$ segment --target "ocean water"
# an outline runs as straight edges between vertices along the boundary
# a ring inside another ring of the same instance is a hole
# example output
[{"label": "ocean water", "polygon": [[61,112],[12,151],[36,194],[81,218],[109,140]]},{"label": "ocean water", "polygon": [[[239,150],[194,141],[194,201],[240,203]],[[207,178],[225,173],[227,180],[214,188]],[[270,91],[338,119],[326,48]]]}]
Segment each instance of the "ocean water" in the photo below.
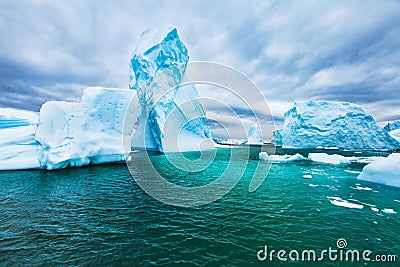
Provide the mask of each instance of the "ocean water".
[{"label": "ocean water", "polygon": [[[268,249],[283,250],[314,250],[318,252],[331,247],[337,249],[337,239],[344,238],[347,243],[346,249],[359,250],[371,250],[373,255],[400,255],[400,189],[361,181],[356,179],[364,164],[340,166],[313,163],[304,161],[288,163],[273,164],[266,179],[256,192],[248,192],[249,184],[257,164],[268,164],[257,159],[258,151],[253,151],[247,159],[247,167],[242,178],[230,192],[217,201],[198,207],[178,207],[165,204],[149,196],[138,185],[125,164],[111,164],[53,171],[0,171],[0,266],[97,266],[101,265],[112,266],[279,266],[288,264],[278,260],[275,255],[272,260],[259,261],[256,253],[267,245]],[[229,161],[230,149],[219,149],[211,165],[201,173],[190,173],[172,168],[166,156],[158,154],[150,155],[152,163],[169,181],[185,186],[199,186],[207,184],[220,176]],[[132,159],[132,172],[135,178],[146,179],[149,172],[140,165],[145,153],[135,153]],[[365,262],[351,263],[340,261],[329,261],[327,257],[323,263],[327,266],[376,266],[376,262]],[[339,201],[362,205],[362,209],[333,205]],[[303,266],[321,266],[321,262],[291,262]],[[185,157],[195,159],[200,156],[195,153],[187,153]],[[382,266],[396,266],[396,263],[382,263]],[[305,155],[311,151],[299,151]],[[288,151],[277,151],[282,154]]]}]

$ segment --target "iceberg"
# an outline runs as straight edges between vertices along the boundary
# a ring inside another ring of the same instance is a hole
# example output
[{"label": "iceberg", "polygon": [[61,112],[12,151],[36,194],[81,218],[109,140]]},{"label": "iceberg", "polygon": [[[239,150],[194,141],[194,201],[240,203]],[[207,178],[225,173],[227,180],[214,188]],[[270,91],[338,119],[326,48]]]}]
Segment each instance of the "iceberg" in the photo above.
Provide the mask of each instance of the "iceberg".
[{"label": "iceberg", "polygon": [[260,127],[259,129],[258,124],[254,124],[249,128],[248,132],[246,144],[253,145],[261,145],[263,144],[263,140],[262,140],[260,132]]},{"label": "iceberg", "polygon": [[145,31],[142,35],[130,61],[130,78],[129,85],[132,90],[137,91],[140,107],[136,132],[131,143],[132,149],[144,149],[165,152],[199,150],[213,148],[215,144],[211,137],[211,131],[206,125],[206,112],[199,100],[199,96],[196,87],[184,78],[189,58],[188,50],[179,37],[176,28],[169,28],[166,35],[163,31],[153,30]]},{"label": "iceberg", "polygon": [[122,161],[126,159],[132,147],[164,152],[198,150],[214,148],[215,144],[211,137],[211,131],[206,125],[206,112],[200,101],[196,87],[184,77],[189,58],[187,49],[179,37],[176,28],[169,28],[167,33],[158,31],[147,31],[143,33],[130,61],[130,74],[129,89],[90,87],[84,90],[81,102],[50,101],[43,104],[39,113],[7,109],[0,109],[0,148],[0,170],[40,168],[48,170]]},{"label": "iceberg", "polygon": [[389,132],[400,129],[400,119],[399,121],[395,121],[391,123],[389,123],[385,126],[384,127],[383,129],[387,131],[388,132]]},{"label": "iceberg", "polygon": [[397,187],[400,187],[400,153],[394,153],[385,158],[377,159],[364,167],[361,173],[358,177],[358,179],[371,182]]},{"label": "iceberg", "polygon": [[39,144],[35,139],[35,134],[39,115],[35,112],[26,111],[7,108],[0,108],[0,148],[1,146],[0,155],[0,170],[31,169],[41,168],[38,160],[39,148]]},{"label": "iceberg", "polygon": [[[123,144],[124,136],[131,136],[134,130],[133,123],[129,124],[127,121],[133,122],[137,116],[136,109],[128,109],[128,106],[134,107],[136,93],[128,89],[120,89],[93,87],[84,90],[81,102],[50,101],[43,104],[39,113],[10,109],[0,109],[0,134],[1,138],[0,145],[1,149],[0,156],[0,170],[33,169],[46,169],[51,170],[60,168],[85,166],[91,163],[96,164],[121,161],[126,159],[125,149],[130,144]],[[131,120],[126,120],[127,116]]]},{"label": "iceberg", "polygon": [[395,121],[391,123],[389,123],[383,128],[389,133],[389,135],[395,139],[399,142],[400,142],[400,121]]},{"label": "iceberg", "polygon": [[125,119],[127,113],[134,117],[136,116],[136,110],[128,107],[132,107],[132,102],[136,93],[130,90],[126,89],[91,87],[84,90],[81,102],[48,101],[42,107],[40,111],[39,123],[36,132],[35,139],[40,145],[39,155],[38,159],[41,167],[49,170],[69,167],[77,167],[92,164],[115,162],[125,160],[124,146],[123,142],[124,136],[131,136],[133,129],[133,125],[126,124]]},{"label": "iceberg", "polygon": [[304,148],[329,147],[335,147],[343,149],[355,150],[360,149],[396,149],[400,148],[400,143],[390,136],[387,132],[377,125],[373,117],[363,108],[355,104],[346,102],[316,101],[307,101],[305,102],[296,102],[292,108],[285,113],[284,118],[284,124],[282,129],[275,131],[273,142],[277,145],[282,145],[283,147]]}]

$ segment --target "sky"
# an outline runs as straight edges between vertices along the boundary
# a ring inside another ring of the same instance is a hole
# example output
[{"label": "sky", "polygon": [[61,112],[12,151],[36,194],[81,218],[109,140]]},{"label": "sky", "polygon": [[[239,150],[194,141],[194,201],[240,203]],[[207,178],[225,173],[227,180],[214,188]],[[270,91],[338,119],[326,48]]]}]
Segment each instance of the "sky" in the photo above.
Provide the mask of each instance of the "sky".
[{"label": "sky", "polygon": [[[83,89],[89,86],[98,86],[127,88],[129,80],[129,60],[142,31],[151,28],[165,28],[175,26],[189,51],[191,61],[211,61],[221,63],[235,68],[250,78],[263,93],[278,125],[282,123],[284,113],[295,101],[318,100],[347,101],[362,105],[372,114],[380,125],[400,118],[400,1],[341,1],[139,1],[62,1],[21,0],[17,1],[0,0],[0,106],[37,111],[45,101],[52,100],[79,101]],[[230,117],[216,110],[207,110],[214,116]]]}]

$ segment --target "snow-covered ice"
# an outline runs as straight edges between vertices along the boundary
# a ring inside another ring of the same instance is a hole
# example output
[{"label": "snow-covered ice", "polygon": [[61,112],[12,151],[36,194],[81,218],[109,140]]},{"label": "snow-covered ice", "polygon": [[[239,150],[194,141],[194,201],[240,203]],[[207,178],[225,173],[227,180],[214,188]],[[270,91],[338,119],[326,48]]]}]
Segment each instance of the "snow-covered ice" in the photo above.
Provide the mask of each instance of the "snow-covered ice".
[{"label": "snow-covered ice", "polygon": [[353,203],[346,200],[344,200],[338,197],[327,197],[330,198],[331,205],[332,203],[333,205],[343,207],[355,209],[363,209],[364,207],[364,205]]},{"label": "snow-covered ice", "polygon": [[308,101],[304,102],[296,102],[292,108],[285,113],[283,128],[274,133],[274,142],[278,145],[285,147],[308,148],[325,147],[323,148],[334,147],[353,150],[360,149],[395,149],[400,148],[400,143],[390,136],[387,132],[377,125],[373,117],[363,108],[355,104],[346,102],[318,101]]},{"label": "snow-covered ice", "polygon": [[309,160],[315,162],[328,164],[343,165],[347,165],[351,163],[350,160],[343,156],[339,155],[329,155],[325,153],[310,153],[308,157]]},{"label": "snow-covered ice", "polygon": [[300,161],[305,159],[302,155],[298,154],[292,155],[268,155],[268,153],[266,152],[260,152],[259,155],[259,159],[268,161],[279,162],[287,162]]},{"label": "snow-covered ice", "polygon": [[394,153],[385,158],[378,159],[364,167],[361,173],[358,177],[358,179],[387,185],[396,187],[400,187],[400,153]]},{"label": "snow-covered ice", "polygon": [[381,211],[388,214],[396,214],[397,212],[392,209],[386,208]]}]

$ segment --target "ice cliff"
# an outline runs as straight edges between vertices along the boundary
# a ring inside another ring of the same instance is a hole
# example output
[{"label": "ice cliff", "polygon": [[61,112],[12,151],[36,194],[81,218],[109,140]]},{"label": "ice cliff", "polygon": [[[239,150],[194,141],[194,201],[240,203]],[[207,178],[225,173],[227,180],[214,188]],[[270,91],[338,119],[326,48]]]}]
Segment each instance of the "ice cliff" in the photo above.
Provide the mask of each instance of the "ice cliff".
[{"label": "ice cliff", "polygon": [[35,139],[40,143],[39,157],[39,161],[42,168],[51,169],[55,169],[64,168],[68,166],[84,166],[90,163],[96,164],[100,163],[117,162],[125,159],[123,142],[124,136],[131,136],[133,125],[124,125],[124,119],[127,112],[134,117],[137,110],[133,109],[127,110],[136,93],[127,89],[117,89],[94,87],[83,90],[82,102],[76,102],[50,101],[44,104],[41,109],[39,123],[36,132]]},{"label": "ice cliff", "polygon": [[146,31],[142,35],[130,61],[130,88],[137,91],[141,109],[139,113],[138,128],[132,142],[132,148],[143,148],[156,150],[162,152],[196,150],[204,149],[212,147],[203,147],[205,139],[209,145],[213,145],[209,128],[205,125],[206,121],[206,113],[200,101],[196,87],[190,84],[182,85],[183,82],[188,83],[184,79],[189,57],[187,48],[180,39],[176,29],[171,27],[167,33],[153,30]]},{"label": "ice cliff", "polygon": [[48,169],[48,170],[85,165],[120,161],[125,159],[123,137],[132,135],[133,125],[128,123],[124,123],[124,118],[137,116],[135,108],[128,110],[128,105],[134,106],[134,100],[135,92],[127,89],[114,89],[95,87],[84,89],[82,102],[49,101],[42,106],[39,114],[32,112],[9,109],[0,109],[0,134],[1,138],[0,145],[0,170],[29,169]]},{"label": "ice cliff", "polygon": [[326,147],[335,147],[345,149],[396,149],[400,148],[400,143],[394,139],[385,131],[377,125],[373,117],[363,108],[355,104],[344,102],[316,101],[309,101],[305,102],[296,102],[292,108],[285,113],[283,128],[274,133],[274,142],[278,145],[285,147],[307,148]]}]

